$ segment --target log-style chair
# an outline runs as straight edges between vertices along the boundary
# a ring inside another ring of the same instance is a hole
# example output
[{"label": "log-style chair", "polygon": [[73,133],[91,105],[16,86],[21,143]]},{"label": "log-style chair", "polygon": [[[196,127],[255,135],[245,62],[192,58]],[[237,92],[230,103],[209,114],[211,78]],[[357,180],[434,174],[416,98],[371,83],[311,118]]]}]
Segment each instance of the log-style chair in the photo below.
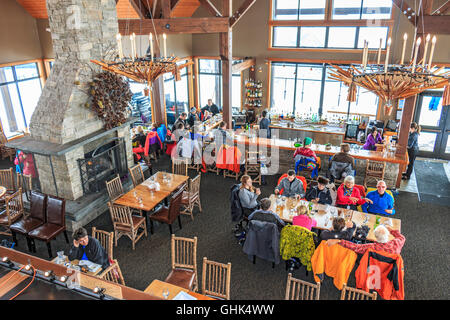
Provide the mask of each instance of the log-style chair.
[{"label": "log-style chair", "polygon": [[20,188],[19,190],[11,195],[7,195],[5,198],[5,210],[0,213],[0,234],[6,235],[8,236],[12,236],[12,233],[10,229],[10,226],[19,220],[24,214],[24,209],[22,197],[22,192]]},{"label": "log-style chair", "polygon": [[175,158],[172,162],[172,173],[175,174],[187,176],[188,174],[188,165],[186,160],[182,160],[178,159],[176,161]]},{"label": "log-style chair", "polygon": [[22,192],[24,192],[25,193],[28,200],[30,199],[30,193],[32,189],[32,177],[31,175],[27,175],[17,172],[16,175],[17,188],[22,188]]},{"label": "log-style chair", "polygon": [[12,231],[13,240],[18,247],[18,242],[15,234],[20,234],[26,236],[29,251],[32,251],[31,242],[28,233],[37,228],[43,225],[46,221],[46,217],[47,195],[46,195],[34,190],[30,191],[30,213],[28,217],[25,217],[19,221],[10,226],[11,233]]},{"label": "log-style chair", "polygon": [[347,286],[345,283],[341,292],[341,300],[377,300],[377,293],[375,290],[373,293],[369,293],[365,291]]},{"label": "log-style chair", "polygon": [[106,185],[109,197],[110,197],[110,201],[112,201],[116,200],[121,196],[125,193],[124,192],[121,180],[119,174],[116,175],[118,176],[109,181],[106,181]]},{"label": "log-style chair", "polygon": [[13,159],[16,153],[15,149],[7,147],[6,148],[6,144],[8,141],[2,129],[0,127],[0,153],[1,159],[3,159],[7,157],[9,157],[10,161],[13,161]]},{"label": "log-style chair", "polygon": [[202,278],[202,294],[215,298],[220,299],[230,300],[230,291],[231,269],[231,263],[224,264],[213,261],[208,260],[205,256],[203,259]]},{"label": "log-style chair", "polygon": [[285,300],[319,300],[320,292],[320,282],[314,284],[301,280],[292,277],[292,273],[289,273],[288,276],[287,283],[286,287]]},{"label": "log-style chair", "polygon": [[192,220],[194,220],[193,213],[195,206],[198,206],[200,212],[202,212],[201,202],[200,197],[200,190],[201,172],[193,179],[189,179],[189,185],[188,190],[183,192],[182,196],[181,205],[185,207],[185,209],[179,213],[183,214],[190,215]]},{"label": "log-style chair", "polygon": [[132,168],[129,168],[129,170],[134,187],[135,187],[145,181],[144,174],[142,168],[140,164],[138,164]]},{"label": "log-style chair", "polygon": [[200,163],[196,163],[195,164],[196,160],[194,156],[189,160],[188,165],[188,169],[192,169],[197,171],[197,172],[201,170],[202,164]]},{"label": "log-style chair", "polygon": [[[123,206],[115,205],[108,201],[108,205],[110,210],[111,218],[113,222],[114,230],[114,238],[116,248],[117,246],[117,242],[120,237],[124,235],[130,238],[132,242],[132,249],[135,250],[135,244],[144,234],[147,238],[147,234],[146,221],[144,217],[133,215],[129,207]],[[140,228],[144,229],[139,233]]]},{"label": "log-style chair", "polygon": [[113,260],[113,246],[114,232],[108,232],[101,230],[100,230],[93,226],[92,231],[92,237],[98,240],[103,247],[107,252],[109,259]]},{"label": "log-style chair", "polygon": [[385,174],[386,162],[382,162],[369,160],[366,160],[366,169],[364,181],[364,187],[367,188],[368,186],[368,181],[370,180],[375,181],[375,187],[378,180],[383,180]]},{"label": "log-style chair", "polygon": [[170,234],[173,234],[172,225],[174,221],[178,218],[179,226],[181,230],[182,228],[180,216],[180,209],[182,197],[183,189],[180,189],[173,195],[171,199],[168,207],[162,206],[151,215],[149,217],[150,220],[151,234],[153,234],[153,220],[163,223],[168,224],[169,228]]},{"label": "log-style chair", "polygon": [[245,174],[251,176],[254,183],[258,183],[260,185],[262,184],[261,165],[261,163],[259,157],[259,152],[256,152],[246,151],[245,156]]},{"label": "log-style chair", "polygon": [[13,168],[9,168],[11,169],[1,169],[0,172],[0,186],[2,186],[6,188],[6,192],[0,199],[1,202],[4,202],[6,197],[7,196],[12,194],[16,192],[16,188],[14,180],[14,175]]},{"label": "log-style chair", "polygon": [[172,270],[164,281],[195,292],[198,290],[197,267],[196,257],[197,255],[197,237],[192,238],[194,239],[179,237],[172,235],[171,242],[171,266]]},{"label": "log-style chair", "polygon": [[64,199],[50,195],[49,194],[47,198],[46,215],[46,223],[28,233],[30,238],[33,251],[36,252],[35,244],[34,240],[37,239],[46,242],[47,247],[50,259],[52,255],[51,241],[55,239],[59,234],[64,233],[64,236],[67,243],[69,243],[65,222],[65,199]]},{"label": "log-style chair", "polygon": [[117,260],[113,260],[114,263],[112,264],[97,276],[98,278],[111,282],[118,284],[124,285],[125,287],[125,282],[119,265]]}]

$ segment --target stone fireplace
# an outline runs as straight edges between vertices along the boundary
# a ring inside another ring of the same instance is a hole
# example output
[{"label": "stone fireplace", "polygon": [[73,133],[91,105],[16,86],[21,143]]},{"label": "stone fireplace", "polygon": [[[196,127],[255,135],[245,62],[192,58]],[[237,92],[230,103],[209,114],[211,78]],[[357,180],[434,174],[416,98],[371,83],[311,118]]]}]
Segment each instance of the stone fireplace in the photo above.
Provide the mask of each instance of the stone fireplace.
[{"label": "stone fireplace", "polygon": [[[115,0],[47,0],[47,9],[54,50],[56,57],[51,73],[44,87],[30,124],[30,135],[10,142],[10,146],[33,154],[39,178],[40,188],[43,193],[55,195],[67,199],[68,220],[77,221],[77,226],[85,224],[96,217],[75,217],[75,210],[82,211],[80,207],[84,202],[88,208],[95,201],[100,197],[86,198],[78,161],[99,147],[113,141],[121,141],[123,145],[122,159],[118,162],[125,163],[125,173],[128,166],[133,166],[133,156],[129,130],[132,119],[121,126],[107,131],[103,128],[103,123],[94,112],[84,105],[89,99],[87,89],[95,74],[101,71],[99,67],[90,62],[91,59],[101,60],[110,58],[117,53],[116,35],[118,31],[118,24]],[[102,205],[106,211],[106,201]]]}]

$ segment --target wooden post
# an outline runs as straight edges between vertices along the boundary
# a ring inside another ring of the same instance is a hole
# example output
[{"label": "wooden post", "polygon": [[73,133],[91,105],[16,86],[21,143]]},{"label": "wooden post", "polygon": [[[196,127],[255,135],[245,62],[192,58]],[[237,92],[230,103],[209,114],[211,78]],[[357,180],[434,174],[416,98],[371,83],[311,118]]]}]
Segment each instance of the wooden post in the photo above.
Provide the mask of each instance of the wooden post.
[{"label": "wooden post", "polygon": [[[220,33],[219,36],[219,49],[220,55],[222,62],[222,92],[223,96],[222,105],[223,115],[223,119],[227,124],[227,128],[230,129],[232,128],[232,29],[228,27],[228,32]],[[222,7],[223,17],[230,17],[232,14],[232,9],[231,0],[223,0]]]}]

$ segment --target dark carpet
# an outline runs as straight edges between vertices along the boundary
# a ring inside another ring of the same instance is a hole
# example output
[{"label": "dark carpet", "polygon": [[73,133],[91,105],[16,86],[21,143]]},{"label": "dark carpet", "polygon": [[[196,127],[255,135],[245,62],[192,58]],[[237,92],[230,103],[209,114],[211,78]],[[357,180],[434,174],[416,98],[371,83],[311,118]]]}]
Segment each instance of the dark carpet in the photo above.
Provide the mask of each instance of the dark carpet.
[{"label": "dark carpet", "polygon": [[437,204],[450,207],[450,183],[444,169],[444,164],[425,160],[418,160],[414,162],[414,166],[419,194],[419,201]]},{"label": "dark carpet", "polygon": [[[255,266],[242,251],[232,232],[233,224],[230,217],[229,202],[229,189],[236,181],[229,178],[225,179],[212,173],[202,174],[201,193],[203,212],[195,212],[193,222],[189,216],[182,216],[182,229],[179,230],[178,223],[174,223],[174,231],[177,236],[198,237],[197,263],[199,277],[201,282],[202,261],[203,257],[222,263],[232,262],[231,283],[231,298],[244,300],[259,299],[284,299],[287,275],[283,262],[272,269],[270,262],[257,259]],[[401,192],[396,198],[396,218],[402,219],[402,231],[407,240],[402,252],[405,265],[405,299],[450,299],[448,280],[450,276],[449,263],[450,252],[448,226],[450,222],[450,209],[430,203],[418,202],[417,194]],[[114,258],[119,260],[125,281],[128,286],[143,290],[155,279],[164,280],[170,271],[170,235],[167,225],[156,225],[154,234],[146,238],[142,238],[136,245],[136,250],[132,251],[130,239],[122,236],[114,250]],[[341,294],[334,286],[331,278],[327,277],[322,284],[320,295],[321,300],[331,299],[338,300]],[[113,231],[109,212],[105,212],[86,227],[90,233],[92,226],[109,231]],[[267,196],[273,191],[277,176],[267,178],[267,185],[262,187],[262,196]],[[293,271],[293,276],[314,283],[311,271],[306,277],[304,268]],[[62,235],[52,243],[53,252],[68,248]],[[169,170],[169,158],[165,157],[154,164],[156,170]],[[36,242],[38,256],[48,260],[45,243]],[[26,243],[24,237],[19,237],[19,250],[26,252]],[[354,273],[356,266],[349,278],[348,285],[355,286]]]}]

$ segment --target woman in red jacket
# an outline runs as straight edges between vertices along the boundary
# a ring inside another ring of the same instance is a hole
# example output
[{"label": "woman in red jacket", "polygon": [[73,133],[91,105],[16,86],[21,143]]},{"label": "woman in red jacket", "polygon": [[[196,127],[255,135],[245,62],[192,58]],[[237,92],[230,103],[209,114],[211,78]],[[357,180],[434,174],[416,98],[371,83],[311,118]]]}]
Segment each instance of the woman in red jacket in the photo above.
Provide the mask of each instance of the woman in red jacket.
[{"label": "woman in red jacket", "polygon": [[346,176],[343,184],[341,184],[337,191],[336,206],[338,207],[350,209],[357,210],[357,206],[363,204],[367,201],[371,204],[371,199],[363,198],[358,188],[355,188],[354,177],[352,176]]}]

